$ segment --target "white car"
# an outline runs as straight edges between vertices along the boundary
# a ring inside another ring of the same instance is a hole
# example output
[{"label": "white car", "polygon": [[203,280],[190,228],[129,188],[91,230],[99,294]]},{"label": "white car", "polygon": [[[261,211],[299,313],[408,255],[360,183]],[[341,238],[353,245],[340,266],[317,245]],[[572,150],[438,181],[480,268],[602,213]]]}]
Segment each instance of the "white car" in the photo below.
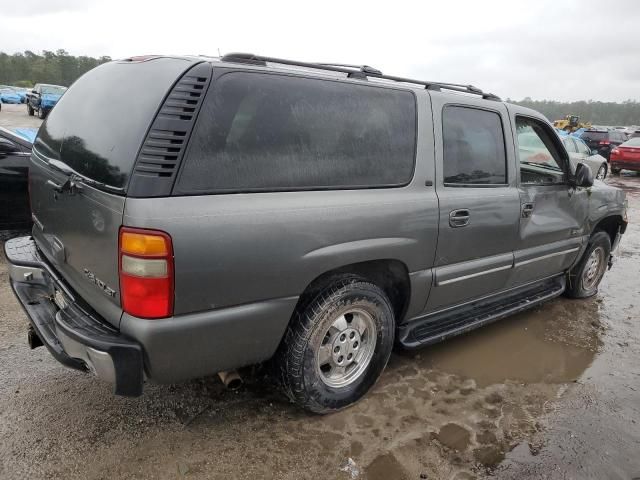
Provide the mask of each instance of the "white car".
[{"label": "white car", "polygon": [[564,146],[567,151],[574,166],[579,162],[586,164],[589,167],[593,174],[594,178],[601,180],[605,179],[609,170],[607,159],[596,152],[592,152],[585,142],[578,138],[571,136],[561,137]]}]

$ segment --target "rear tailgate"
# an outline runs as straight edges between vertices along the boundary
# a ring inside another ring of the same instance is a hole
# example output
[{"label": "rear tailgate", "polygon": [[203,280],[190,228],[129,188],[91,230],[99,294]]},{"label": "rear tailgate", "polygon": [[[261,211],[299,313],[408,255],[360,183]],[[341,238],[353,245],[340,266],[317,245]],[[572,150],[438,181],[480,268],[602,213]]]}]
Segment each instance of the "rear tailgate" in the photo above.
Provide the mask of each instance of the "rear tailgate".
[{"label": "rear tailgate", "polygon": [[[175,81],[193,64],[195,60],[172,58],[155,58],[150,60],[111,62],[96,68],[79,79],[62,98],[42,126],[35,141],[31,159],[30,192],[34,220],[33,235],[40,250],[84,301],[111,324],[118,326],[122,314],[119,290],[118,265],[118,234],[122,221],[128,182],[139,149],[161,103]],[[78,183],[78,188],[61,188],[70,176],[60,170],[60,166],[101,184]]]}]

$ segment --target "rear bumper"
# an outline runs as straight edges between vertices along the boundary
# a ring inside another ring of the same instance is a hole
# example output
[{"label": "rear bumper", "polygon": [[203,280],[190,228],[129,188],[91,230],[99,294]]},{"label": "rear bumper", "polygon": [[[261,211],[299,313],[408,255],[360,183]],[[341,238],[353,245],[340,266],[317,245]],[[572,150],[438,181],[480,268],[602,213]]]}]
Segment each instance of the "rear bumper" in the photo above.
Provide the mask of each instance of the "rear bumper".
[{"label": "rear bumper", "polygon": [[640,160],[633,160],[615,159],[610,161],[610,167],[618,169],[625,169],[635,171],[640,171]]},{"label": "rear bumper", "polygon": [[68,367],[91,371],[104,380],[114,384],[114,394],[132,396],[142,395],[144,375],[143,364],[143,351],[140,344],[123,335],[99,317],[87,307],[77,301],[73,294],[40,256],[31,237],[20,237],[8,241],[5,245],[5,254],[9,264],[10,284],[27,315],[33,328],[42,342],[57,360]]}]

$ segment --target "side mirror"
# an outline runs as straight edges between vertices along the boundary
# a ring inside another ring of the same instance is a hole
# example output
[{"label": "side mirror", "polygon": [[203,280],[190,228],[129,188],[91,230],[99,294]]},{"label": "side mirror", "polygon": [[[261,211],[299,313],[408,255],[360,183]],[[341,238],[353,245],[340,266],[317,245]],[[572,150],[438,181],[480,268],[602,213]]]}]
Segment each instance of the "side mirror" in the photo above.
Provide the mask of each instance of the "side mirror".
[{"label": "side mirror", "polygon": [[574,179],[574,183],[576,187],[591,187],[594,182],[593,175],[589,167],[583,163],[578,163],[576,167]]},{"label": "side mirror", "polygon": [[20,151],[19,147],[16,144],[9,140],[4,138],[0,138],[0,158],[7,155],[16,153]]},{"label": "side mirror", "polygon": [[38,92],[35,90],[31,90],[32,95],[33,94],[37,94]]}]

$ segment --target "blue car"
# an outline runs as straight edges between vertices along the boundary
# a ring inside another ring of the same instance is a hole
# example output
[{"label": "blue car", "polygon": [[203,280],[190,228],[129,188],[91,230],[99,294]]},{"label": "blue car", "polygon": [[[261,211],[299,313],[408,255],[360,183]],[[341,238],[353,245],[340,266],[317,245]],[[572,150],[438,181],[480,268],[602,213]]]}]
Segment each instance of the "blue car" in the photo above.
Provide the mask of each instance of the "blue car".
[{"label": "blue car", "polygon": [[44,119],[62,96],[66,92],[67,88],[63,86],[44,84],[36,84],[33,90],[27,93],[27,110],[29,115],[32,116],[37,112],[39,118]]},{"label": "blue car", "polygon": [[20,96],[15,90],[9,88],[0,89],[0,103],[15,104],[23,103]]}]

